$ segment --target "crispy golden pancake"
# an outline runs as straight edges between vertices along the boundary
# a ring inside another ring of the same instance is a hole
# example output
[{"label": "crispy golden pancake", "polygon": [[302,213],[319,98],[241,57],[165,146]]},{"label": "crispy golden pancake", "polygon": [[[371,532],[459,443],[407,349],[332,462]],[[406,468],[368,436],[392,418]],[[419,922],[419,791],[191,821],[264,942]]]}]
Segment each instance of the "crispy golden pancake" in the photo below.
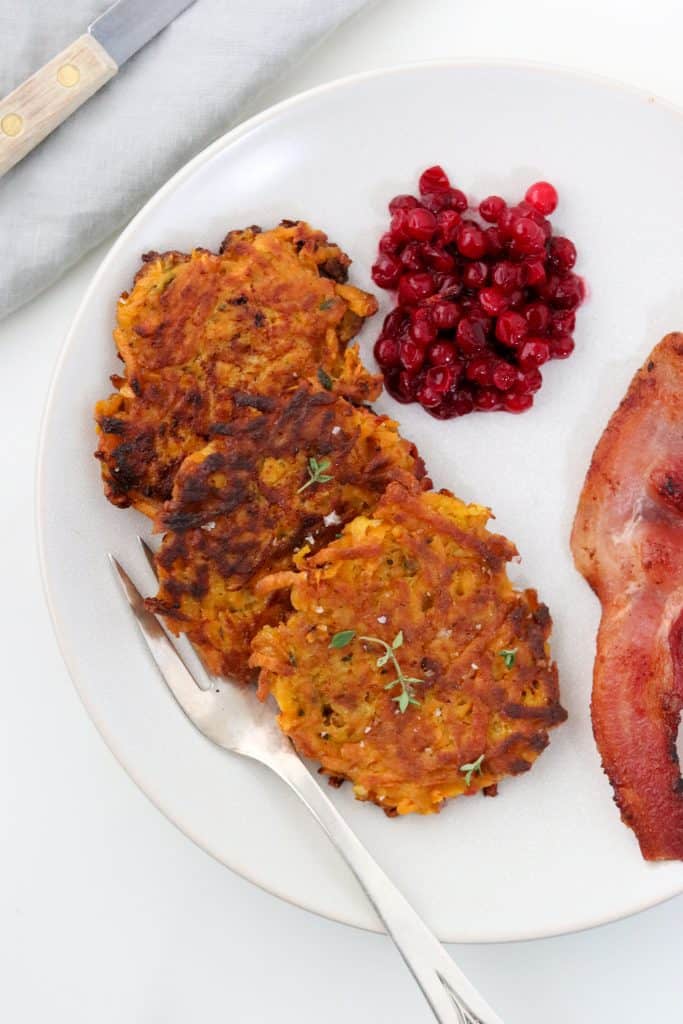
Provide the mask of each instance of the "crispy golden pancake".
[{"label": "crispy golden pancake", "polygon": [[262,232],[256,227],[228,234],[218,255],[198,248],[188,255],[178,252],[148,254],[131,291],[120,296],[114,337],[126,374],[111,378],[118,391],[95,407],[99,439],[98,451],[107,498],[120,507],[132,505],[152,518],[171,495],[173,479],[183,459],[206,443],[215,424],[228,422],[249,395],[280,395],[298,386],[303,379],[360,403],[374,399],[381,389],[380,378],[367,373],[360,361],[357,346],[346,345],[377,307],[374,297],[345,283],[350,260],[322,234],[303,223],[284,222],[274,230]]},{"label": "crispy golden pancake", "polygon": [[280,724],[302,755],[318,760],[332,781],[351,779],[357,798],[376,802],[390,814],[437,812],[445,799],[495,786],[502,777],[528,770],[548,742],[548,729],[567,717],[559,702],[557,673],[549,652],[550,614],[533,591],[515,592],[506,574],[506,563],[516,552],[511,542],[487,531],[488,509],[463,503],[447,492],[413,493],[392,483],[371,518],[361,515],[347,525],[340,538],[310,557],[297,557],[300,573],[283,573],[259,582],[260,593],[289,583],[294,614],[282,625],[265,627],[253,640],[251,664],[260,670],[260,695],[274,694],[280,709]]},{"label": "crispy golden pancake", "polygon": [[173,496],[156,519],[156,529],[168,530],[157,558],[160,589],[148,607],[164,615],[172,631],[187,633],[214,672],[247,682],[255,673],[248,668],[251,639],[264,624],[278,623],[291,608],[286,593],[258,595],[253,587],[266,574],[291,569],[293,553],[304,546],[315,547],[333,538],[345,523],[361,512],[371,511],[389,482],[399,480],[410,486],[428,486],[422,462],[413,445],[401,438],[394,422],[325,391],[302,387],[291,395],[260,402],[270,410],[215,427],[216,439],[184,461],[174,481]]}]

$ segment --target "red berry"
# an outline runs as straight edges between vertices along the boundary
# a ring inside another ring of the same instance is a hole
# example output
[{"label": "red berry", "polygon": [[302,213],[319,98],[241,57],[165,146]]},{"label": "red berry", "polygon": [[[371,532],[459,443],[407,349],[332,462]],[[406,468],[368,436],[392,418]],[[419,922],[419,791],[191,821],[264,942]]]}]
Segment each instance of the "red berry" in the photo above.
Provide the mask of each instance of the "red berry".
[{"label": "red berry", "polygon": [[429,241],[432,237],[437,227],[436,217],[429,210],[417,207],[408,211],[406,222],[406,232],[410,237],[419,241]]},{"label": "red berry", "polygon": [[393,256],[383,253],[379,255],[372,268],[371,275],[374,282],[377,286],[386,289],[395,288],[399,280],[401,269],[401,263]]},{"label": "red berry", "polygon": [[512,237],[515,244],[515,251],[524,254],[534,254],[543,251],[545,244],[545,235],[543,229],[530,218],[526,217],[520,217],[513,223],[511,231]]},{"label": "red berry", "polygon": [[551,321],[551,317],[550,308],[544,303],[540,301],[535,301],[530,303],[524,308],[523,312],[531,333],[535,335],[542,334],[549,328]]},{"label": "red berry", "polygon": [[454,188],[449,191],[449,197],[450,207],[456,212],[460,214],[465,212],[468,208],[468,201],[466,195],[459,189]]},{"label": "red berry", "polygon": [[491,257],[496,258],[504,253],[504,243],[502,235],[498,227],[490,227],[485,230],[486,243],[487,247],[487,254]]},{"label": "red berry", "polygon": [[486,331],[484,326],[481,321],[468,316],[461,319],[458,324],[456,334],[456,343],[460,350],[466,355],[470,355],[480,351],[485,346],[486,340]]},{"label": "red berry", "polygon": [[521,267],[522,283],[528,287],[537,287],[545,282],[546,278],[546,272],[544,264],[541,259],[532,259],[530,260],[525,260]]},{"label": "red berry", "polygon": [[408,270],[420,270],[424,269],[424,264],[422,256],[422,245],[416,241],[410,241],[403,247],[399,257],[401,263],[404,268]]},{"label": "red berry", "polygon": [[414,196],[407,194],[400,194],[391,199],[388,205],[389,210],[392,214],[401,209],[409,210],[419,206],[419,200]]},{"label": "red berry", "polygon": [[449,342],[443,341],[434,341],[427,349],[426,356],[429,363],[433,366],[439,366],[452,365],[456,362],[457,354],[454,345]]},{"label": "red berry", "polygon": [[495,366],[495,361],[491,358],[486,356],[472,358],[467,365],[465,371],[466,380],[485,386],[491,386],[493,383],[493,374]]},{"label": "red berry", "polygon": [[463,223],[458,230],[456,240],[458,249],[461,254],[468,258],[477,260],[486,253],[487,246],[486,239],[483,232],[480,228],[467,225]]},{"label": "red berry", "polygon": [[518,313],[514,312],[504,312],[497,320],[495,330],[496,338],[503,344],[513,347],[517,347],[528,332],[528,326],[525,318]]},{"label": "red berry", "polygon": [[427,266],[436,271],[443,273],[449,273],[455,268],[455,260],[447,251],[439,246],[428,243],[423,243],[421,247],[421,254],[423,259]]},{"label": "red berry", "polygon": [[421,369],[424,359],[424,352],[422,348],[410,340],[405,341],[400,341],[399,348],[400,361],[405,370],[414,373]]},{"label": "red berry", "polygon": [[507,411],[513,413],[520,413],[525,411],[533,405],[533,396],[530,394],[507,393],[503,398],[503,408]]},{"label": "red berry", "polygon": [[450,182],[445,172],[442,167],[438,165],[434,165],[423,172],[420,177],[419,182],[419,190],[421,194],[445,191],[450,189]]},{"label": "red berry", "polygon": [[398,239],[396,239],[389,231],[381,236],[378,247],[380,252],[390,255],[396,255],[400,249],[401,243]]},{"label": "red berry", "polygon": [[510,309],[517,310],[523,307],[525,298],[525,293],[520,289],[516,289],[508,294],[508,303]]},{"label": "red berry", "polygon": [[440,295],[446,298],[450,298],[457,297],[462,290],[462,284],[456,275],[452,274],[446,274],[441,277],[438,284],[438,290]]},{"label": "red berry", "polygon": [[542,375],[538,368],[534,367],[526,371],[518,373],[518,379],[511,389],[512,392],[518,394],[532,394],[539,390],[542,385]]},{"label": "red berry", "polygon": [[477,389],[474,395],[474,404],[477,409],[481,411],[492,411],[501,408],[502,402],[500,393],[496,390],[492,388],[487,388],[483,387]]},{"label": "red berry", "polygon": [[460,416],[468,414],[473,411],[474,405],[473,397],[470,391],[461,388],[454,396],[452,400],[452,407],[456,416]]},{"label": "red berry", "polygon": [[504,294],[499,289],[492,287],[482,288],[479,294],[479,302],[485,313],[493,316],[497,316],[503,312],[508,306],[508,300]]},{"label": "red berry", "polygon": [[401,396],[399,400],[406,402],[410,402],[415,401],[419,384],[419,380],[417,374],[403,370],[398,373],[398,384],[397,388],[398,394],[393,397]]},{"label": "red berry", "polygon": [[532,206],[540,213],[546,216],[554,212],[558,203],[558,197],[556,189],[549,183],[544,181],[540,181],[531,185],[527,190],[525,197],[528,203]]},{"label": "red berry", "polygon": [[434,407],[440,404],[442,399],[442,392],[438,390],[433,386],[426,382],[418,389],[417,400],[426,408]]},{"label": "red berry", "polygon": [[427,273],[414,272],[405,274],[401,277],[399,284],[398,295],[399,303],[403,305],[410,305],[415,304],[421,300],[429,297],[435,291],[435,285],[432,275]]},{"label": "red berry", "polygon": [[555,288],[552,301],[555,308],[563,310],[572,310],[578,307],[583,300],[585,294],[585,290],[582,279],[573,273],[568,273],[567,275],[559,279]]},{"label": "red berry", "polygon": [[552,313],[551,332],[552,336],[558,336],[566,333],[571,334],[574,332],[576,324],[576,315],[575,311],[556,311]]},{"label": "red berry", "polygon": [[549,243],[548,256],[548,261],[553,268],[559,271],[568,271],[572,269],[576,263],[577,253],[574,244],[567,238],[560,236],[552,237]]},{"label": "red berry", "polygon": [[450,302],[443,302],[439,301],[433,303],[431,310],[433,322],[439,330],[447,330],[455,328],[461,316],[460,311],[456,305]]},{"label": "red berry", "polygon": [[467,288],[476,289],[482,287],[487,280],[488,272],[488,267],[486,263],[480,260],[475,260],[466,265],[463,272],[463,283]]},{"label": "red berry", "polygon": [[519,287],[520,281],[520,268],[509,261],[504,260],[494,265],[492,273],[492,282],[503,292],[508,293]]},{"label": "red berry", "polygon": [[564,359],[569,357],[574,350],[575,346],[573,338],[568,334],[560,334],[552,338],[550,342],[550,348],[551,358]]},{"label": "red berry", "polygon": [[445,244],[452,244],[456,238],[458,228],[461,222],[461,215],[454,210],[450,209],[446,209],[437,214],[437,221],[439,237]]},{"label": "red berry", "polygon": [[518,372],[514,366],[504,360],[497,360],[494,365],[492,375],[492,382],[495,387],[502,391],[507,391],[517,382]]},{"label": "red berry", "polygon": [[491,223],[496,223],[506,206],[504,199],[495,195],[491,195],[482,201],[479,206],[479,213],[484,220]]},{"label": "red berry", "polygon": [[397,208],[391,217],[390,226],[390,234],[398,241],[405,241],[408,237],[406,230],[407,224],[407,210],[403,208]]},{"label": "red berry", "polygon": [[[429,344],[434,341],[437,335],[437,328],[430,318],[424,318],[413,321],[410,330],[410,336],[412,341],[421,348],[425,348]],[[412,367],[405,367],[409,369]]]},{"label": "red berry", "polygon": [[434,215],[438,215],[438,213],[449,209],[451,205],[450,196],[448,191],[428,193],[421,196],[421,202],[423,207]]},{"label": "red berry", "polygon": [[514,211],[506,207],[501,213],[498,220],[497,227],[503,240],[512,238],[514,227],[519,217]]},{"label": "red berry", "polygon": [[399,343],[395,338],[387,337],[380,337],[375,344],[374,349],[374,356],[381,369],[390,369],[398,366],[400,361],[399,356]]},{"label": "red berry", "polygon": [[456,377],[456,373],[455,368],[449,365],[429,368],[425,376],[425,384],[437,392],[442,396],[455,383]]},{"label": "red berry", "polygon": [[545,339],[532,337],[524,341],[518,350],[517,356],[518,362],[522,370],[525,371],[542,365],[550,359],[550,345]]},{"label": "red berry", "polygon": [[396,308],[389,313],[384,321],[381,334],[389,337],[399,337],[407,326],[408,320],[406,312],[400,308]]}]

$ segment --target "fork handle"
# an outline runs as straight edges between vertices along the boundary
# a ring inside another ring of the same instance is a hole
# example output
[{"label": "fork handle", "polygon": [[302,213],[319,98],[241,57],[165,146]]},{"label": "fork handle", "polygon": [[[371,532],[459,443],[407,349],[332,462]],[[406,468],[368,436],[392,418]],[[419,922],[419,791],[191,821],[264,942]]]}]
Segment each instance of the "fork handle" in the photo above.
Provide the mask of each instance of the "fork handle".
[{"label": "fork handle", "polygon": [[348,864],[377,912],[426,998],[437,1020],[442,1024],[503,1024],[501,1018],[491,1009],[457,966],[437,939],[368,852],[299,758],[285,751],[268,759],[267,763],[293,790],[317,820]]}]

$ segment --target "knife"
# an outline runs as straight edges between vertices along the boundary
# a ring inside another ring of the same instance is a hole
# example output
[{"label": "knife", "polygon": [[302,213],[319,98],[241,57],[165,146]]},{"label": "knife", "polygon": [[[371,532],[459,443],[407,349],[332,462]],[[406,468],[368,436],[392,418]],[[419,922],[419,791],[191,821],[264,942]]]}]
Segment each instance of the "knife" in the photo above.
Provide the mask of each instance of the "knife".
[{"label": "knife", "polygon": [[10,169],[117,73],[122,64],[194,2],[194,0],[118,0],[90,25],[87,32],[75,41],[0,101],[0,176]]}]

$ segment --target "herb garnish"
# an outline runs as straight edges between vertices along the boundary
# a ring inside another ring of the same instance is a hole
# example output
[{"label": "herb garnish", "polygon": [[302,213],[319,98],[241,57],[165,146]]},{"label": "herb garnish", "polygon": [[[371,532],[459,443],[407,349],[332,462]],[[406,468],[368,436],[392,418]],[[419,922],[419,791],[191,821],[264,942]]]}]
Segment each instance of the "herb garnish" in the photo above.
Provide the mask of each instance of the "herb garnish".
[{"label": "herb garnish", "polygon": [[321,302],[319,306],[319,310],[326,311],[330,309],[334,304],[335,300],[332,298],[326,298]]},{"label": "herb garnish", "polygon": [[300,493],[313,484],[328,482],[333,479],[333,476],[324,472],[331,467],[331,460],[326,458],[319,460],[313,456],[308,459],[307,469],[309,474],[309,479],[296,491]]},{"label": "herb garnish", "polygon": [[317,376],[320,383],[325,389],[329,391],[332,390],[333,384],[333,380],[321,366],[317,370]]},{"label": "herb garnish", "polygon": [[473,762],[460,766],[459,770],[465,773],[465,784],[469,787],[471,783],[472,777],[475,772],[480,775],[482,774],[482,764],[484,760],[484,754],[482,754]]},{"label": "herb garnish", "polygon": [[514,665],[517,652],[517,648],[512,649],[503,649],[498,652],[499,656],[502,657],[506,668],[509,669]]},{"label": "herb garnish", "polygon": [[[397,677],[384,686],[384,690],[390,690],[399,685],[401,689],[400,693],[391,698],[397,703],[401,713],[405,712],[410,705],[421,706],[421,702],[415,697],[413,688],[414,684],[422,684],[426,681],[419,678],[406,676],[402,671],[395,653],[404,643],[403,631],[398,631],[391,644],[377,637],[363,636],[358,637],[364,642],[379,645],[384,649],[384,653],[377,658],[376,664],[379,669],[391,662]],[[334,635],[328,647],[336,649],[344,647],[356,637],[356,630],[345,630]]]}]

